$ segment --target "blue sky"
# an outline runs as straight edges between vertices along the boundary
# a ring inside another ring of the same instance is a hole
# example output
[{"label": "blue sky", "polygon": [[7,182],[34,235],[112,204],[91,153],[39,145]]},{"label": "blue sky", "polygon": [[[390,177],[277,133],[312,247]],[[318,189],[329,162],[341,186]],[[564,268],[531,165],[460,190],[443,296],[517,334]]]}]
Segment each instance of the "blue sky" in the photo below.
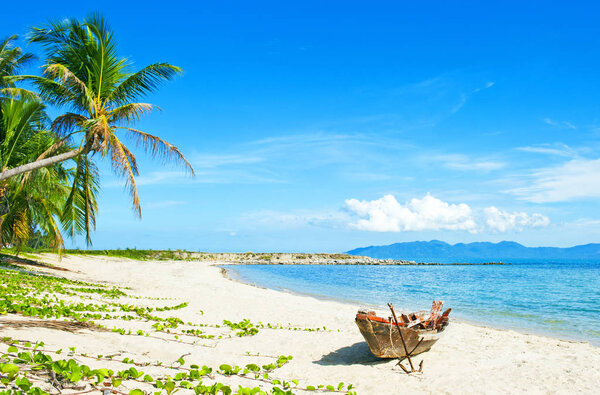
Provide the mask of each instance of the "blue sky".
[{"label": "blue sky", "polygon": [[[80,17],[99,10],[109,21],[119,41],[121,54],[131,59],[137,68],[163,60],[182,67],[186,73],[146,99],[164,109],[136,125],[179,146],[198,172],[193,179],[177,167],[165,166],[140,152],[141,175],[138,180],[143,210],[142,222],[135,217],[122,183],[103,165],[100,205],[94,248],[182,248],[207,251],[343,251],[362,246],[406,241],[438,239],[450,242],[514,240],[530,246],[546,245],[565,246],[600,241],[600,95],[600,25],[596,22],[600,6],[590,2],[456,2],[318,2],[179,2],[171,4],[150,1],[89,4],[65,1],[58,5],[34,1],[25,6],[15,3],[3,5],[2,35],[26,34],[29,27],[57,18]],[[37,54],[40,48],[30,45],[26,49]],[[83,248],[81,239],[69,243]]]}]

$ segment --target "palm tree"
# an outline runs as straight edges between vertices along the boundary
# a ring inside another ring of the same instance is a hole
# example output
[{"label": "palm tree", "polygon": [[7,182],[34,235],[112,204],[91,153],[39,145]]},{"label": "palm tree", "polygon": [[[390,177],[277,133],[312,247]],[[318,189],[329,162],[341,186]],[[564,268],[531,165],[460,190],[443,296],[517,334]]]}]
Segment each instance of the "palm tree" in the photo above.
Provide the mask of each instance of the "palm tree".
[{"label": "palm tree", "polygon": [[[64,245],[58,220],[62,223],[62,228],[72,236],[84,232],[89,244],[90,228],[95,225],[96,197],[98,190],[97,171],[91,163],[88,173],[91,177],[86,180],[77,179],[78,173],[65,167],[62,162],[30,172],[25,173],[0,181],[0,248],[6,245],[20,246],[28,242],[31,237],[35,237],[60,250]],[[44,108],[37,95],[14,84],[15,76],[33,57],[13,45],[17,37],[12,36],[0,42],[0,172],[41,159],[51,153],[61,154],[76,148],[62,142],[60,137],[50,130],[50,123]],[[70,188],[71,180],[78,181],[73,183],[76,188]]]},{"label": "palm tree", "polygon": [[22,88],[16,87],[13,80],[14,76],[19,72],[21,68],[30,62],[34,58],[32,54],[24,53],[19,47],[15,47],[14,44],[18,37],[14,35],[0,41],[0,99],[10,97],[18,96],[31,98],[36,96],[34,93]]},{"label": "palm tree", "polygon": [[[141,97],[155,90],[161,82],[171,79],[181,73],[181,69],[167,63],[157,63],[147,66],[136,72],[130,72],[131,66],[127,59],[119,57],[113,35],[104,19],[97,15],[90,15],[82,21],[70,20],[51,23],[31,30],[30,42],[39,43],[43,46],[47,56],[46,63],[43,67],[43,76],[20,76],[12,80],[28,79],[34,82],[38,89],[41,97],[49,103],[61,107],[68,107],[69,111],[53,120],[52,129],[63,138],[50,152],[33,162],[0,172],[0,180],[77,157],[77,174],[75,181],[88,178],[86,165],[90,163],[88,159],[99,153],[102,158],[108,158],[115,172],[124,177],[132,198],[134,211],[141,217],[141,208],[135,181],[138,170],[135,156],[122,142],[123,135],[134,139],[137,144],[153,155],[167,160],[172,159],[182,164],[193,174],[193,168],[178,148],[158,137],[132,127],[133,123],[156,108],[153,104],[138,102]],[[63,153],[55,151],[78,136],[77,148]]]},{"label": "palm tree", "polygon": [[[70,183],[75,175],[74,171],[65,167],[62,162],[50,166],[16,176],[2,182],[0,196],[0,248],[5,245],[22,246],[35,234],[42,237],[53,247],[61,249],[64,245],[60,227],[56,219],[61,219],[63,226],[71,235],[85,231],[89,241],[89,230],[81,224],[86,221],[81,214],[83,212],[82,201],[74,198],[86,192],[90,193],[88,202],[92,216],[96,209],[97,177],[91,180],[92,184],[84,192],[81,185],[77,185],[78,190],[70,188]],[[34,161],[56,144],[59,139],[49,128],[49,120],[44,111],[44,107],[39,101],[26,99],[8,98],[0,102],[0,152],[1,168],[3,169]],[[64,144],[57,152],[61,152],[73,148]],[[89,224],[94,225],[94,218],[90,218]]]}]

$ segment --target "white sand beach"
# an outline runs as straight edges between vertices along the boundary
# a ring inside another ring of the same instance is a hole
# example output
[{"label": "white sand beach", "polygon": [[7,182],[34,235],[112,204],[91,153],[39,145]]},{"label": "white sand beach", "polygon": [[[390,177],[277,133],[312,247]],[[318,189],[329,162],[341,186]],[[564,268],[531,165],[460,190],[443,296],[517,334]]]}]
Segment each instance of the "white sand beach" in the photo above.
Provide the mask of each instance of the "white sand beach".
[{"label": "white sand beach", "polygon": [[[293,355],[293,360],[272,373],[273,377],[289,380],[297,379],[300,387],[322,384],[352,383],[357,394],[411,393],[597,393],[600,382],[600,349],[587,343],[558,340],[552,338],[478,326],[452,321],[439,341],[430,351],[416,357],[416,361],[424,360],[423,374],[405,375],[394,360],[378,360],[372,356],[354,322],[357,305],[328,301],[246,285],[225,277],[216,262],[148,261],[82,256],[65,256],[61,262],[53,255],[43,255],[44,261],[69,269],[69,271],[41,270],[52,275],[120,287],[130,295],[169,299],[159,300],[123,298],[123,302],[157,306],[173,305],[187,301],[188,306],[180,310],[161,312],[164,317],[175,316],[195,324],[220,324],[223,320],[238,321],[248,317],[251,321],[303,328],[322,328],[317,331],[260,328],[257,335],[219,339],[180,338],[178,342],[161,339],[162,333],[152,337],[129,335],[87,329],[70,332],[49,328],[31,323],[32,319],[10,314],[0,317],[0,329],[3,336],[44,342],[47,350],[65,349],[76,344],[78,353],[93,355],[119,355],[139,361],[174,361],[184,354],[186,363],[217,367],[222,364],[270,363],[277,355]],[[225,383],[270,389],[271,384],[235,376],[218,379]],[[115,326],[153,332],[151,324],[138,321],[118,321]],[[94,360],[79,356],[78,360],[92,366],[107,366],[107,362]],[[123,382],[124,388],[137,388],[136,383]],[[108,362],[115,369],[122,369],[119,362]],[[159,367],[149,367],[143,371],[158,371]],[[19,320],[27,319],[28,325],[18,325]],[[305,393],[297,388],[293,393]],[[110,329],[111,323],[102,322]]]}]

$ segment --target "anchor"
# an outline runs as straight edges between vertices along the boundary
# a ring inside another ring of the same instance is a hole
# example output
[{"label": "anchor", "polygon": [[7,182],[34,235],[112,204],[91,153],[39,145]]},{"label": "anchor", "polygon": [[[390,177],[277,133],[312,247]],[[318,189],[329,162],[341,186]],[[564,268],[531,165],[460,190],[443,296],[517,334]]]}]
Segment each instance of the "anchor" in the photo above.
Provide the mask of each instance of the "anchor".
[{"label": "anchor", "polygon": [[[399,358],[398,365],[402,368],[404,372],[408,374],[415,373],[421,373],[423,368],[423,360],[421,360],[418,370],[415,368],[411,359],[411,356],[424,339],[423,337],[419,339],[418,343],[415,346],[409,353],[401,330],[394,310],[393,304],[387,303],[392,313],[394,321],[400,336],[400,338],[404,348],[405,356]],[[402,363],[404,359],[408,359],[410,367],[410,372]]]}]

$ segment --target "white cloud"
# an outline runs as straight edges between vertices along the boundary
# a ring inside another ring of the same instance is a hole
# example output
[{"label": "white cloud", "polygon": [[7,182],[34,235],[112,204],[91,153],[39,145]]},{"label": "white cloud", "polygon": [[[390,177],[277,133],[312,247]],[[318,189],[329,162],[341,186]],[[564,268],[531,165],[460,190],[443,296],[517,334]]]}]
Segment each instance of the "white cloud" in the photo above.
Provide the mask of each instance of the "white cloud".
[{"label": "white cloud", "polygon": [[142,203],[143,208],[148,209],[156,209],[183,205],[186,203],[184,201],[166,200],[168,201],[160,201],[154,202]]},{"label": "white cloud", "polygon": [[[242,166],[239,168],[224,169],[214,168],[204,168],[196,169],[194,178],[183,171],[156,171],[136,177],[136,185],[141,188],[141,186],[174,184],[179,185],[204,184],[264,184],[279,183],[283,182],[267,170],[259,169],[246,169]],[[105,184],[104,187],[123,187],[126,181],[122,179],[114,179],[113,181]]]},{"label": "white cloud", "polygon": [[197,155],[191,160],[195,168],[214,168],[232,165],[241,165],[258,163],[264,161],[264,158],[253,155],[233,155],[229,154],[219,155],[210,155],[204,154],[202,155]]},{"label": "white cloud", "polygon": [[350,219],[348,213],[341,211],[327,212],[323,212],[304,210],[298,210],[289,212],[285,212],[272,210],[256,210],[245,214],[238,218],[239,221],[247,226],[253,227],[260,226],[274,228],[294,228],[308,226],[313,226],[325,228],[344,228]]},{"label": "white cloud", "polygon": [[471,232],[477,232],[477,226],[473,218],[471,208],[465,204],[448,204],[428,194],[422,199],[414,198],[406,204],[399,203],[393,195],[386,195],[379,199],[371,201],[360,201],[356,199],[349,199],[345,201],[347,209],[360,217],[367,217],[350,224],[356,229],[381,232],[391,232],[446,229],[447,230],[465,230]]},{"label": "white cloud", "polygon": [[[136,177],[136,185],[139,186],[160,184],[166,182],[177,180],[178,183],[185,175],[183,171],[180,172],[176,171],[155,171],[148,175],[144,175]],[[124,180],[120,180],[117,185],[124,185],[125,181]]]},{"label": "white cloud", "polygon": [[457,113],[466,103],[467,101],[467,95],[463,94],[460,94],[458,103],[454,104],[456,105],[450,109],[450,113],[453,114]]},{"label": "white cloud", "polygon": [[495,85],[495,82],[491,81],[490,81],[486,83],[483,88],[476,88],[473,90],[473,94],[474,93],[481,91],[483,89],[487,89]]},{"label": "white cloud", "polygon": [[524,187],[511,189],[505,192],[513,194],[525,200],[537,203],[558,202],[572,200],[578,198],[600,197],[600,159],[574,159],[558,166],[542,169],[537,171],[530,175],[531,180],[528,186]]},{"label": "white cloud", "polygon": [[530,215],[524,212],[513,212],[503,211],[493,206],[484,209],[485,221],[486,226],[491,230],[502,232],[513,230],[520,230],[525,227],[543,227],[548,226],[550,222],[549,218],[541,214],[533,213],[535,214]]},{"label": "white cloud", "polygon": [[550,118],[543,118],[542,121],[548,125],[556,127],[560,127],[574,130],[578,128],[575,125],[570,122],[566,121],[557,121]]},{"label": "white cloud", "polygon": [[474,89],[468,94],[460,94],[460,98],[459,102],[449,111],[453,114],[457,112],[465,105],[471,94],[474,94],[481,91],[482,90],[487,89],[491,87],[496,83],[494,82],[489,81],[482,87],[478,87]]},{"label": "white cloud", "polygon": [[566,157],[576,157],[577,155],[576,151],[564,144],[554,144],[552,145],[528,146],[521,147],[515,148],[519,151],[542,154]]},{"label": "white cloud", "polygon": [[500,169],[506,166],[506,164],[502,162],[486,159],[474,159],[462,154],[447,154],[443,155],[437,155],[432,157],[428,157],[426,161],[442,162],[445,167],[455,170],[466,171],[482,171],[486,172]]},{"label": "white cloud", "polygon": [[447,203],[428,194],[421,199],[415,198],[404,204],[399,203],[393,195],[386,195],[380,199],[369,201],[360,201],[356,199],[346,199],[346,209],[360,218],[349,224],[353,228],[361,230],[381,232],[393,232],[435,230],[458,230],[476,233],[488,230],[499,232],[504,232],[512,230],[521,230],[527,227],[546,227],[551,221],[545,216],[537,213],[529,214],[522,212],[512,212],[504,211],[492,206],[479,211],[474,211],[466,203],[454,204]]}]

